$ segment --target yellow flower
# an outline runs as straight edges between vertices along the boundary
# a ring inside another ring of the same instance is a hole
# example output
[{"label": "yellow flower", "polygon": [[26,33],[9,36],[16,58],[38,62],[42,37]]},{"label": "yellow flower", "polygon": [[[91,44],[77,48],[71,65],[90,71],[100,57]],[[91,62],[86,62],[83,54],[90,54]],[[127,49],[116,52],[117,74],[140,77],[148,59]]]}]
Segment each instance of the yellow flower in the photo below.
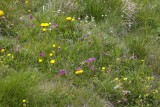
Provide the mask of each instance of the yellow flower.
[{"label": "yellow flower", "polygon": [[5,50],[6,49],[1,49],[2,54]]},{"label": "yellow flower", "polygon": [[125,81],[129,78],[123,78],[124,82]]},{"label": "yellow flower", "polygon": [[56,46],[55,44],[52,45],[54,49]]},{"label": "yellow flower", "polygon": [[0,10],[0,16],[3,16],[4,15],[4,11],[2,10]]},{"label": "yellow flower", "polygon": [[24,103],[26,103],[26,100],[24,99],[21,101]]},{"label": "yellow flower", "polygon": [[120,79],[118,78],[113,79],[117,81]]},{"label": "yellow flower", "polygon": [[29,0],[25,0],[25,3],[28,4]]},{"label": "yellow flower", "polygon": [[11,56],[11,54],[7,54],[7,56]]},{"label": "yellow flower", "polygon": [[42,28],[43,27],[45,27],[49,26],[49,23],[41,23]]},{"label": "yellow flower", "polygon": [[144,62],[144,60],[141,60],[141,62]]},{"label": "yellow flower", "polygon": [[14,58],[14,56],[12,55],[13,60]]},{"label": "yellow flower", "polygon": [[74,19],[73,17],[71,21],[75,21],[75,17]]},{"label": "yellow flower", "polygon": [[45,32],[48,30],[45,28],[43,28],[42,31]]},{"label": "yellow flower", "polygon": [[83,70],[78,70],[74,73],[76,74],[80,74],[84,72]]},{"label": "yellow flower", "polygon": [[66,19],[67,21],[71,21],[72,19],[72,17],[67,17]]},{"label": "yellow flower", "polygon": [[50,53],[49,55],[50,57],[53,56],[53,53]]},{"label": "yellow flower", "polygon": [[50,60],[50,63],[53,64],[55,63],[55,60]]},{"label": "yellow flower", "polygon": [[62,46],[58,46],[59,50],[61,47]]},{"label": "yellow flower", "polygon": [[40,63],[44,60],[41,59],[39,59],[39,63]]},{"label": "yellow flower", "polygon": [[106,67],[102,67],[102,71],[105,71]]}]

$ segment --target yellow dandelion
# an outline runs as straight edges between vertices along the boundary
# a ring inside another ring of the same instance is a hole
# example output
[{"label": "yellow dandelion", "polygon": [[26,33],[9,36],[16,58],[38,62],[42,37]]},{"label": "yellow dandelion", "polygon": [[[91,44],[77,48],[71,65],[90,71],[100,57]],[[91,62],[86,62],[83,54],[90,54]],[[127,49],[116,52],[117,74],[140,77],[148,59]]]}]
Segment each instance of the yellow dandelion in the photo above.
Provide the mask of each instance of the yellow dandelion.
[{"label": "yellow dandelion", "polygon": [[118,78],[113,79],[117,81],[120,79]]},{"label": "yellow dandelion", "polygon": [[45,28],[43,28],[42,31],[45,32],[48,30]]},{"label": "yellow dandelion", "polygon": [[76,74],[80,74],[84,72],[83,70],[78,70],[74,73]]},{"label": "yellow dandelion", "polygon": [[59,50],[61,47],[62,46],[58,46]]},{"label": "yellow dandelion", "polygon": [[41,23],[41,26],[44,27],[48,27],[49,25],[49,23]]},{"label": "yellow dandelion", "polygon": [[12,54],[12,59],[14,59],[14,56]]},{"label": "yellow dandelion", "polygon": [[56,46],[55,44],[52,45],[54,49]]},{"label": "yellow dandelion", "polygon": [[144,60],[141,60],[141,62],[144,62]]},{"label": "yellow dandelion", "polygon": [[102,71],[105,71],[106,69],[106,67],[102,67]]},{"label": "yellow dandelion", "polygon": [[50,60],[50,63],[53,64],[55,63],[55,60]]},{"label": "yellow dandelion", "polygon": [[40,64],[43,60],[41,59],[40,59],[38,60]]},{"label": "yellow dandelion", "polygon": [[75,18],[72,18],[71,22],[72,20],[72,22],[75,21]]},{"label": "yellow dandelion", "polygon": [[0,16],[3,16],[4,15],[4,11],[2,10],[0,10]]},{"label": "yellow dandelion", "polygon": [[11,54],[7,54],[7,56],[11,56]]},{"label": "yellow dandelion", "polygon": [[21,101],[24,103],[26,103],[26,100],[24,99]]},{"label": "yellow dandelion", "polygon": [[6,49],[1,49],[0,51],[3,53],[5,50]]},{"label": "yellow dandelion", "polygon": [[53,56],[53,53],[50,53],[49,55],[50,57]]},{"label": "yellow dandelion", "polygon": [[125,81],[129,78],[123,78],[124,82]]},{"label": "yellow dandelion", "polygon": [[72,19],[72,17],[67,17],[66,19],[67,21],[71,21]]}]

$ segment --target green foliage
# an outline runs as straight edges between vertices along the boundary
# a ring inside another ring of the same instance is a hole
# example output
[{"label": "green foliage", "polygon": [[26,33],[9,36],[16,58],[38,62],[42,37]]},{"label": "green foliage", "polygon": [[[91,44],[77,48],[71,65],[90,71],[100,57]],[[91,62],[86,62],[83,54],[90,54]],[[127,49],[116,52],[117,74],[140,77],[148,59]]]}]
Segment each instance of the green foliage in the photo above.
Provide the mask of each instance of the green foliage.
[{"label": "green foliage", "polygon": [[[83,106],[90,107],[103,107],[114,106],[119,107],[126,106],[131,107],[135,106],[142,107],[149,107],[153,106],[158,107],[160,95],[159,65],[160,60],[159,37],[159,13],[159,2],[147,0],[132,0],[136,5],[137,10],[134,14],[130,13],[125,13],[124,9],[129,9],[127,2],[120,0],[56,0],[38,0],[32,1],[28,0],[16,0],[12,1],[6,0],[2,0],[2,4],[0,9],[4,11],[4,17],[0,16],[1,32],[0,32],[3,37],[0,37],[0,82],[1,86],[0,91],[0,106],[5,107],[23,107],[27,106],[38,107],[48,107],[52,106],[56,107],[71,106],[79,107]],[[132,24],[128,31],[125,27],[125,25],[129,25],[128,19]],[[128,10],[129,12],[133,12],[132,10]],[[15,33],[16,37],[12,37]]]},{"label": "green foliage", "polygon": [[13,24],[8,23],[7,19],[4,17],[0,17],[0,26],[1,24],[0,29],[0,36],[15,36],[16,34],[13,29]]},{"label": "green foliage", "polygon": [[86,14],[88,17],[90,21],[92,17],[94,17],[97,23],[98,22],[102,20],[104,21],[105,18],[106,20],[106,17],[111,17],[109,18],[113,17],[109,15],[115,14],[114,15],[114,17],[117,17],[119,15],[120,17],[121,9],[122,2],[119,0],[96,0],[98,1],[90,0],[82,0],[78,2],[78,3],[82,4],[79,7],[78,13],[81,18],[85,18],[86,17],[87,19]]},{"label": "green foliage", "polygon": [[37,84],[40,78],[40,74],[37,72],[18,72],[20,73],[13,72],[11,71],[10,75],[5,77],[6,78],[0,78],[1,79],[0,83],[3,88],[0,89],[0,98],[1,106],[7,106],[5,107],[15,106],[19,107],[22,106],[22,100],[26,98],[27,94],[27,93],[31,87],[32,87],[36,84]]}]

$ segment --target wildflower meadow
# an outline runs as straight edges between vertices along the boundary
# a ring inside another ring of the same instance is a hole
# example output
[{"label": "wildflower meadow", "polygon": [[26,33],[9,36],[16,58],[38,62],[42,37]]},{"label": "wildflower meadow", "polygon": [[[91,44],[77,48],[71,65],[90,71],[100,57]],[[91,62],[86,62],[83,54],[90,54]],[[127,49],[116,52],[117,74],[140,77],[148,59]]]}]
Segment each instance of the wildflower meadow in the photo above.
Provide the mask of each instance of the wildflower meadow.
[{"label": "wildflower meadow", "polygon": [[159,0],[0,0],[0,107],[160,107],[160,47],[160,4]]}]

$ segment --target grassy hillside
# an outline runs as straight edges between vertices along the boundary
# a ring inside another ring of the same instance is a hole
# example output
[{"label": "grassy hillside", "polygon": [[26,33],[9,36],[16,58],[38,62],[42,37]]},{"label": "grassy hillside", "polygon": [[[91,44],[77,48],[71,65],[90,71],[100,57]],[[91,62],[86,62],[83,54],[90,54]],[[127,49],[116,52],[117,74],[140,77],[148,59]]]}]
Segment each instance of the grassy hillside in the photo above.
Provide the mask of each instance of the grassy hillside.
[{"label": "grassy hillside", "polygon": [[0,85],[0,107],[159,107],[160,103],[160,47],[160,2],[157,0],[78,0],[1,0],[0,3]]}]

